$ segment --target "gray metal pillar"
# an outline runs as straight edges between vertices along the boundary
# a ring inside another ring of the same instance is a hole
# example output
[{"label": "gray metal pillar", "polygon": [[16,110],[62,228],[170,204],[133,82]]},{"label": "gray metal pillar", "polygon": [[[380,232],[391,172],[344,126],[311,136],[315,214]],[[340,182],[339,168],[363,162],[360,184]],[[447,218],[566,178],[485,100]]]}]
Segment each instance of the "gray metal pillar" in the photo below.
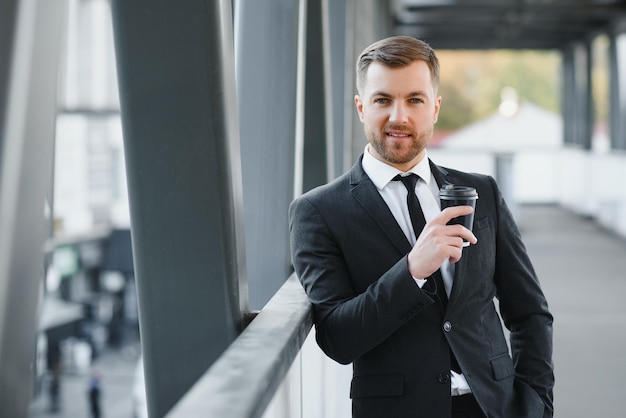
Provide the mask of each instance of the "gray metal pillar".
[{"label": "gray metal pillar", "polygon": [[294,159],[296,131],[299,10],[299,0],[238,0],[235,5],[235,44],[238,102],[240,128],[246,238],[246,252],[248,272],[250,308],[260,310],[290,275],[289,240],[287,209],[293,197],[294,183]]},{"label": "gray metal pillar", "polygon": [[591,149],[591,144],[593,125],[593,114],[591,88],[591,43],[573,45],[563,51],[563,68],[562,111],[564,122],[564,142],[587,150]]},{"label": "gray metal pillar", "polygon": [[322,12],[324,0],[307,0],[306,29],[306,68],[305,72],[304,123],[303,165],[302,191],[306,191],[325,183],[329,180],[329,125],[327,112],[328,108],[327,97],[327,79],[326,67],[329,59],[327,39],[324,33],[326,26],[323,20],[326,18]]},{"label": "gray metal pillar", "polygon": [[611,145],[613,149],[626,150],[626,19],[617,24],[610,35],[611,40],[609,56],[610,66],[610,129]]},{"label": "gray metal pillar", "polygon": [[592,50],[592,41],[586,42],[580,53],[579,58],[577,55],[577,66],[581,68],[577,72],[581,77],[577,80],[579,112],[579,120],[578,131],[579,142],[584,150],[591,150],[592,146],[593,133],[595,122],[595,113],[593,105],[592,71],[593,67]]},{"label": "gray metal pillar", "polygon": [[565,144],[572,145],[575,143],[575,131],[574,126],[571,121],[575,118],[573,99],[573,93],[575,85],[574,54],[572,49],[565,49],[562,53],[562,67],[561,104],[561,111],[564,123],[563,124],[563,140]]},{"label": "gray metal pillar", "polygon": [[8,39],[0,39],[0,108],[0,234],[0,417],[26,417],[32,392],[32,378],[41,285],[44,274],[44,244],[50,233],[50,219],[44,215],[44,207],[50,203],[45,201],[51,196],[53,151],[56,114],[58,66],[63,35],[67,23],[68,5],[66,0],[52,0],[46,1],[27,0],[2,2],[0,9],[0,32]]},{"label": "gray metal pillar", "polygon": [[[4,132],[6,103],[8,99],[9,83],[9,77],[11,66],[11,62],[12,51],[15,34],[16,13],[18,0],[5,0],[0,3],[0,133]],[[0,142],[0,165],[2,162],[2,142]]]},{"label": "gray metal pillar", "polygon": [[166,0],[113,0],[112,6],[126,161],[134,260],[138,289],[140,323],[149,416],[162,417],[235,339],[242,324],[241,311],[248,308],[242,230],[243,209],[236,102],[231,0],[186,0],[173,2]]},{"label": "gray metal pillar", "polygon": [[514,157],[513,153],[502,152],[494,154],[495,170],[495,177],[497,181],[503,197],[507,203],[507,205],[514,216],[516,216],[518,211],[517,208],[518,206],[514,194],[514,177],[513,173],[514,167]]},{"label": "gray metal pillar", "polygon": [[[332,126],[333,159],[332,164],[332,178],[336,177],[346,171],[350,166],[344,166],[344,154],[346,149],[344,133],[346,118],[353,110],[351,105],[346,110],[346,79],[352,80],[346,76],[346,71],[351,71],[353,66],[350,62],[354,60],[346,51],[348,32],[351,28],[347,28],[346,21],[347,17],[346,12],[347,7],[346,0],[335,1],[328,1],[328,11],[330,62],[329,68],[331,104]],[[348,95],[351,104],[353,95]]]}]

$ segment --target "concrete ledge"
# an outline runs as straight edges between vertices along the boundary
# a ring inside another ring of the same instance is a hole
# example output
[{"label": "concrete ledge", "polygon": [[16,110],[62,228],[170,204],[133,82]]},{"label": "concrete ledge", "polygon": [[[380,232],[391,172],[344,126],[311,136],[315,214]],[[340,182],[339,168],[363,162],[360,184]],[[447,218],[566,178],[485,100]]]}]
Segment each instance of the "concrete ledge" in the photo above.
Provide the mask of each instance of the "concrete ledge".
[{"label": "concrete ledge", "polygon": [[166,417],[173,418],[185,418],[194,416],[246,418],[261,417],[305,340],[313,324],[311,306],[297,277],[293,274],[243,332],[176,405]]}]

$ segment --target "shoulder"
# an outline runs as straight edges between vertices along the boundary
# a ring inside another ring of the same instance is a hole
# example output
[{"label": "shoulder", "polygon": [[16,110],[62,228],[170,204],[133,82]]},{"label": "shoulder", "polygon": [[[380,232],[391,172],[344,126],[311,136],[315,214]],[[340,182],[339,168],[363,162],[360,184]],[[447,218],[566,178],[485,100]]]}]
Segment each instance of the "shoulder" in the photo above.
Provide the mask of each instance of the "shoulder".
[{"label": "shoulder", "polygon": [[453,183],[460,181],[471,183],[466,185],[476,184],[481,185],[487,185],[495,183],[493,178],[490,175],[472,172],[463,171],[456,169],[436,164],[436,163],[429,159],[431,171],[439,183]]},{"label": "shoulder", "polygon": [[461,186],[467,186],[475,188],[479,194],[485,197],[490,196],[496,198],[500,195],[500,191],[496,181],[492,176],[485,174],[461,171],[456,169],[435,165],[434,162],[431,166],[433,173],[437,179],[439,184],[451,183]]},{"label": "shoulder", "polygon": [[316,187],[306,192],[295,199],[296,201],[300,200],[304,200],[312,202],[323,202],[339,198],[348,194],[354,184],[355,172],[359,172],[355,166],[354,168],[328,183]]},{"label": "shoulder", "polygon": [[349,190],[350,186],[349,173],[346,173],[330,182],[316,187],[295,198],[290,205],[290,212],[308,210],[315,208],[316,211],[323,210],[325,208],[332,207],[333,203],[341,199],[341,196],[345,196]]},{"label": "shoulder", "polygon": [[355,194],[360,195],[364,192],[369,198],[371,190],[376,190],[373,184],[362,168],[359,160],[350,170],[326,184],[316,187],[293,200],[289,209],[290,218],[298,218],[300,219],[313,216],[320,216],[324,218],[332,219],[341,218],[340,214],[346,215],[346,211],[350,211],[357,203],[358,199],[355,199]]}]

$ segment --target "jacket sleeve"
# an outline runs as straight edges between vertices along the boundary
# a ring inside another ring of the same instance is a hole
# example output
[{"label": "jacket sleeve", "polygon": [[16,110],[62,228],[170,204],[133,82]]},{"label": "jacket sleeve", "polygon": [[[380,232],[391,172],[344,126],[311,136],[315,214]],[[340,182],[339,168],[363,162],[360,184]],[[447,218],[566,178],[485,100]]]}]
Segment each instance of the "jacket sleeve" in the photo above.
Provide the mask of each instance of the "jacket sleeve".
[{"label": "jacket sleeve", "polygon": [[542,399],[546,407],[546,417],[551,417],[553,413],[553,394],[554,378],[552,358],[552,328],[553,318],[548,309],[548,305],[514,219],[494,181],[490,178],[495,196],[497,211],[497,257],[495,279],[501,315],[504,323],[510,332],[511,352],[516,372],[516,378],[531,386]]},{"label": "jacket sleeve", "polygon": [[358,294],[353,287],[345,257],[325,217],[310,198],[303,196],[291,203],[289,214],[290,225],[292,261],[298,276],[313,306],[317,340],[319,345],[326,354],[339,363],[347,364],[378,345],[425,307],[433,303],[433,299],[424,291],[419,288],[409,273],[406,255],[362,292]]}]

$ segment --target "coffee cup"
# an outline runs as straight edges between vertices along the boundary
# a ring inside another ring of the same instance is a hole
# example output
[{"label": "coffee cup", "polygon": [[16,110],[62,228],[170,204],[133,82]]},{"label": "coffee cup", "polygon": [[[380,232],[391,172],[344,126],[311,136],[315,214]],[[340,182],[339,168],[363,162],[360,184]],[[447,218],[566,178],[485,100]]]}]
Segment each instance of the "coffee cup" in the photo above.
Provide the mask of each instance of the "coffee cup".
[{"label": "coffee cup", "polygon": [[[478,196],[477,191],[471,187],[447,184],[440,188],[439,194],[440,202],[442,210],[448,207],[455,206],[470,206],[474,209]],[[474,216],[474,210],[471,214],[457,217],[450,220],[449,225],[456,224],[461,224],[471,231],[472,231]],[[469,242],[464,239],[463,246],[469,246]]]}]

